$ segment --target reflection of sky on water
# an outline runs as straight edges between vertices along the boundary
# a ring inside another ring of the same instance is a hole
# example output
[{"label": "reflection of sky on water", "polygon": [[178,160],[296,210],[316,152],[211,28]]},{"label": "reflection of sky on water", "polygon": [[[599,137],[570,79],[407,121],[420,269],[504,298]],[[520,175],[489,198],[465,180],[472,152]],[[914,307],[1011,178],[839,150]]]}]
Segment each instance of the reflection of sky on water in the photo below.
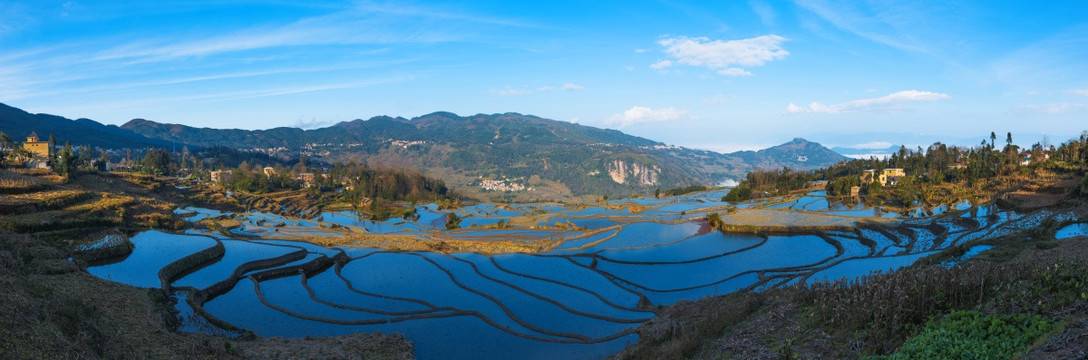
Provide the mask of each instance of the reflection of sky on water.
[{"label": "reflection of sky on water", "polygon": [[[417,219],[368,220],[350,212],[327,212],[307,221],[265,213],[232,214],[197,208],[177,209],[194,221],[209,217],[230,217],[242,222],[236,233],[261,235],[292,234],[326,235],[388,233],[441,239],[514,240],[556,239],[553,249],[541,254],[484,255],[472,253],[401,252],[349,247],[330,248],[287,240],[235,240],[219,235],[226,251],[223,257],[176,280],[173,285],[203,287],[227,279],[238,266],[251,261],[271,259],[295,251],[305,251],[301,259],[291,258],[245,274],[252,275],[284,268],[286,276],[257,283],[268,304],[260,302],[253,282],[243,277],[234,288],[204,305],[214,317],[267,336],[320,336],[362,332],[401,332],[414,342],[419,358],[597,358],[615,353],[638,338],[623,333],[653,314],[638,310],[639,304],[663,305],[751,288],[760,289],[797,282],[858,278],[874,271],[906,267],[920,258],[949,247],[1038,225],[1042,216],[1023,216],[988,206],[974,207],[968,202],[908,211],[908,216],[924,216],[862,226],[858,231],[829,231],[822,237],[814,234],[770,235],[727,234],[709,230],[703,221],[694,221],[709,212],[724,212],[729,208],[764,208],[861,218],[897,216],[853,199],[827,199],[821,190],[788,200],[765,200],[733,204],[720,202],[725,190],[663,198],[618,199],[607,202],[618,209],[606,209],[604,205],[576,206],[553,204],[474,205],[456,210],[463,218],[460,231],[443,231],[448,211],[431,204],[416,206]],[[95,276],[143,287],[159,287],[157,271],[170,262],[215,245],[213,237],[147,231],[132,238],[135,248],[129,257],[117,263],[89,268]],[[339,258],[341,263],[307,275],[306,285],[296,268],[320,258]],[[1074,224],[1059,230],[1058,237],[1086,235],[1086,224]],[[977,245],[949,266],[987,249]],[[485,229],[501,221],[520,224],[509,229]],[[573,230],[550,228],[556,223],[575,225]],[[201,331],[199,323],[189,323],[185,331]],[[927,217],[952,211],[952,217]],[[343,324],[363,321],[377,322],[365,325]],[[548,225],[537,230],[523,224]]]}]

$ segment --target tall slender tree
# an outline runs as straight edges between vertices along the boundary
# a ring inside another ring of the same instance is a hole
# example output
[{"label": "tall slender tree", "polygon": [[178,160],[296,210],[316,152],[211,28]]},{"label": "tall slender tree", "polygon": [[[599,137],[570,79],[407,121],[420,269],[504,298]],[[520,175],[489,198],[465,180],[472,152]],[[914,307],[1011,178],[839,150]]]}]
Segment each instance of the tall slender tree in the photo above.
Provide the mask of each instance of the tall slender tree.
[{"label": "tall slender tree", "polygon": [[47,160],[47,164],[52,167],[57,165],[56,150],[55,152],[56,144],[56,140],[54,135],[51,132],[48,139],[48,149],[47,151],[48,155]]},{"label": "tall slender tree", "polygon": [[4,161],[9,153],[13,150],[12,147],[12,141],[10,137],[4,132],[0,131],[0,167],[3,167]]},{"label": "tall slender tree", "polygon": [[69,142],[67,142],[59,155],[59,160],[56,166],[57,171],[61,176],[70,177],[76,167],[77,161],[77,155]]}]

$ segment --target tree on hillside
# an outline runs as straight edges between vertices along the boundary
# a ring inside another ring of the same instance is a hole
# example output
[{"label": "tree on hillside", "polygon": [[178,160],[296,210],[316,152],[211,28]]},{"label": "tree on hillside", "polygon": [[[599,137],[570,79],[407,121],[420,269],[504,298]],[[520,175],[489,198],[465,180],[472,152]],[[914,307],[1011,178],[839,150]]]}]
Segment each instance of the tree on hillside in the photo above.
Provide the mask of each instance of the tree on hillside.
[{"label": "tree on hillside", "polygon": [[4,132],[0,132],[0,167],[3,167],[4,163],[4,158],[5,160],[7,156],[12,150],[12,142],[10,137]]},{"label": "tree on hillside", "polygon": [[77,166],[78,157],[71,146],[70,142],[66,142],[65,146],[60,152],[58,161],[55,168],[59,174],[65,177],[70,177]]},{"label": "tree on hillside", "polygon": [[51,132],[48,139],[48,153],[49,155],[47,160],[47,164],[51,167],[57,166],[57,155],[55,150],[56,146],[56,142],[55,137]]},{"label": "tree on hillside", "polygon": [[90,145],[84,145],[79,148],[77,154],[77,161],[75,165],[76,168],[81,168],[89,170],[96,170],[90,167],[93,156],[92,149]]},{"label": "tree on hillside", "polygon": [[104,149],[102,149],[98,160],[95,164],[95,168],[99,171],[107,171],[107,165],[109,158],[109,153]]},{"label": "tree on hillside", "polygon": [[169,152],[164,149],[148,148],[143,159],[140,160],[139,166],[141,171],[149,174],[161,176],[164,175],[170,175],[174,173],[177,167],[176,163]]}]

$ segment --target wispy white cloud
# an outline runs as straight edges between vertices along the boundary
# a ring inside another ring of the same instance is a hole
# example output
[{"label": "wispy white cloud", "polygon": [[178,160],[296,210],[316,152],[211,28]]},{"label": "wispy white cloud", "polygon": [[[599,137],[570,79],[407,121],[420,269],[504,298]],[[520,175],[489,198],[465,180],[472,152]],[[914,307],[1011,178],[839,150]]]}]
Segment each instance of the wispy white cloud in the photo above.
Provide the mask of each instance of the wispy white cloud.
[{"label": "wispy white cloud", "polygon": [[639,106],[634,106],[623,113],[614,115],[610,117],[606,120],[606,124],[623,128],[631,125],[649,123],[668,122],[689,119],[693,117],[689,112],[671,107],[655,109]]},{"label": "wispy white cloud", "polygon": [[401,75],[392,75],[387,77],[339,83],[316,85],[299,85],[209,93],[192,94],[172,96],[154,96],[139,98],[132,98],[107,102],[90,102],[83,104],[74,104],[66,106],[51,106],[49,111],[59,113],[84,114],[119,108],[140,108],[155,105],[170,105],[185,104],[190,107],[206,105],[210,103],[307,93],[334,90],[360,88],[410,80],[411,76]]},{"label": "wispy white cloud", "polygon": [[875,112],[900,110],[906,103],[921,102],[931,102],[951,98],[946,94],[926,91],[909,90],[898,92],[877,98],[855,100],[839,104],[824,104],[816,101],[806,106],[799,106],[791,102],[784,111],[789,114],[812,113],[823,113],[827,114],[857,112]]},{"label": "wispy white cloud", "polygon": [[517,96],[530,94],[534,93],[532,89],[522,88],[515,88],[507,86],[507,87],[492,92],[504,97],[509,96]]},{"label": "wispy white cloud", "polygon": [[874,141],[872,142],[852,145],[846,147],[856,149],[886,149],[894,145],[890,142],[882,141]]},{"label": "wispy white cloud", "polygon": [[[657,42],[663,47],[665,53],[675,59],[677,63],[685,65],[706,67],[726,76],[747,76],[752,74],[748,71],[736,66],[751,67],[761,66],[768,62],[784,58],[790,53],[781,46],[788,39],[772,34],[752,38],[726,41],[720,40],[714,40],[704,37],[689,38],[684,36],[664,37]],[[656,69],[661,69],[672,65],[671,61],[664,60],[650,66]]]},{"label": "wispy white cloud", "polygon": [[753,74],[746,70],[738,68],[729,68],[718,71],[719,74],[729,76],[750,76]]},{"label": "wispy white cloud", "polygon": [[725,103],[729,101],[729,97],[724,94],[717,94],[710,97],[706,97],[701,99],[702,103],[709,105],[717,105]]},{"label": "wispy white cloud", "polygon": [[[137,29],[115,32],[107,37],[86,38],[15,49],[0,54],[0,74],[12,70],[12,76],[3,76],[0,82],[0,94],[8,95],[7,101],[26,98],[42,98],[59,94],[70,94],[92,88],[123,88],[133,86],[174,85],[197,81],[264,76],[295,72],[291,69],[254,70],[246,73],[233,70],[238,64],[287,64],[293,55],[310,53],[302,51],[280,51],[286,48],[319,46],[326,50],[335,48],[342,53],[375,51],[367,47],[386,44],[425,43],[456,41],[478,36],[481,29],[492,29],[504,26],[527,26],[514,21],[476,16],[450,9],[376,4],[367,2],[344,7],[332,7],[329,13],[280,22],[228,28],[196,27],[182,32],[146,33]],[[349,69],[344,64],[345,55],[329,61],[300,60],[293,63],[307,62],[313,68],[302,71],[323,72]],[[225,69],[229,75],[193,76],[192,73],[208,73],[213,69]],[[141,4],[122,7],[140,14]],[[0,1],[0,13],[7,12],[6,3]],[[97,6],[97,12],[104,13],[107,6]],[[3,27],[11,28],[11,22],[0,21]],[[247,66],[254,69],[269,69],[269,66]],[[94,20],[105,20],[90,16]]]},{"label": "wispy white cloud", "polygon": [[776,25],[777,21],[777,16],[773,8],[767,4],[761,1],[756,1],[752,0],[754,1],[749,1],[749,4],[752,9],[757,15],[765,26],[772,27]]},{"label": "wispy white cloud", "polygon": [[504,97],[509,96],[514,96],[527,95],[535,93],[542,93],[558,91],[564,91],[568,92],[573,91],[581,91],[585,88],[581,85],[568,82],[558,86],[549,85],[541,86],[534,89],[524,87],[520,88],[516,88],[508,86],[498,90],[492,90],[491,93]]},{"label": "wispy white cloud", "polygon": [[1084,113],[1088,113],[1088,104],[1082,103],[1047,103],[1049,104],[1033,105],[1028,105],[1020,108],[1020,111],[1031,114],[1054,115],[1064,115]]},{"label": "wispy white cloud", "polygon": [[672,66],[672,61],[668,60],[662,60],[657,62],[650,65],[650,68],[658,70],[661,70],[666,69]]},{"label": "wispy white cloud", "polygon": [[515,20],[482,16],[451,8],[445,8],[437,5],[425,7],[395,3],[358,2],[351,7],[327,14],[303,18],[287,24],[274,24],[238,29],[193,40],[182,40],[166,37],[158,37],[123,43],[114,47],[106,48],[91,58],[95,61],[125,59],[137,62],[154,62],[182,58],[207,56],[224,53],[270,48],[317,45],[375,44],[398,43],[432,43],[464,40],[478,33],[481,28],[524,27],[536,26]]},{"label": "wispy white cloud", "polygon": [[685,147],[696,149],[700,149],[712,151],[720,153],[729,153],[741,151],[756,151],[768,148],[779,144],[767,143],[745,143],[731,142],[729,143],[708,143],[684,144]]},{"label": "wispy white cloud", "polygon": [[896,6],[867,6],[863,3],[836,1],[808,0],[798,0],[798,5],[826,21],[835,27],[863,38],[882,44],[903,50],[922,53],[930,52],[925,44],[908,33],[918,29],[917,25],[930,17],[918,13],[923,12],[915,9],[907,3],[903,3]]},{"label": "wispy white cloud", "polygon": [[[993,60],[988,67],[981,68],[986,81],[997,80],[1004,83],[1030,90],[1045,89],[1053,89],[1057,86],[1077,86],[1068,94],[1077,94],[1076,90],[1082,90],[1083,82],[1077,81],[1069,74],[1083,74],[1088,72],[1088,62],[1083,61],[1088,55],[1088,23],[1082,23],[1054,33],[1050,36],[1041,38],[1004,53],[1002,57]],[[1048,95],[1058,91],[1049,90],[1042,92]]]},{"label": "wispy white cloud", "polygon": [[205,57],[220,54],[272,48],[326,45],[382,44],[393,43],[430,43],[462,40],[467,36],[452,25],[433,24],[429,26],[413,25],[405,19],[389,19],[355,11],[346,11],[328,15],[301,19],[293,23],[277,26],[263,26],[237,30],[220,35],[206,37],[195,40],[181,40],[170,38],[156,38],[137,40],[104,49],[91,56],[88,61],[113,61],[122,60],[131,63],[158,62],[184,58]]},{"label": "wispy white cloud", "polygon": [[455,20],[483,24],[488,24],[515,27],[539,28],[541,26],[513,19],[484,16],[449,7],[441,7],[437,5],[421,6],[409,5],[404,2],[396,2],[378,3],[370,1],[356,3],[356,9],[366,12],[387,15],[399,15],[417,18],[430,18],[444,20]]},{"label": "wispy white cloud", "polygon": [[1064,92],[1071,94],[1084,96],[1088,96],[1088,89],[1070,89],[1072,90],[1067,90]]},{"label": "wispy white cloud", "polygon": [[331,126],[337,122],[334,120],[319,120],[315,118],[311,118],[310,120],[305,120],[300,118],[293,123],[292,126],[293,127],[307,130],[321,128]]}]

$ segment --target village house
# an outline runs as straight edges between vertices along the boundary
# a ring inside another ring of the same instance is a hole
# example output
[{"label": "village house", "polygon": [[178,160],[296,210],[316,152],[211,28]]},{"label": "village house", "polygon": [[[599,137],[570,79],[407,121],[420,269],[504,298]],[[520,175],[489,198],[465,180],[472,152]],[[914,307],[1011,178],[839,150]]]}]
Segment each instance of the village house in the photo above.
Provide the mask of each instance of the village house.
[{"label": "village house", "polygon": [[[1030,152],[1024,152],[1020,155],[1022,156],[1021,160],[1020,165],[1025,166],[1030,165],[1033,160],[1033,154]],[[1039,160],[1037,161],[1042,162],[1049,160],[1049,154],[1043,153]]]},{"label": "village house", "polygon": [[29,152],[34,156],[39,156],[46,159],[52,155],[53,151],[49,146],[48,141],[40,141],[36,133],[32,132],[27,138],[26,142],[23,144],[23,148]]},{"label": "village house", "polygon": [[232,173],[232,170],[216,170],[210,172],[211,181],[214,183],[230,182]]},{"label": "village house", "polygon": [[882,182],[886,186],[896,186],[901,178],[905,177],[905,173],[904,169],[898,168],[890,168],[888,169],[884,169],[881,173],[878,180]]},{"label": "village house", "polygon": [[312,173],[300,173],[298,176],[298,180],[302,181],[305,188],[309,188],[314,186],[315,175]]},{"label": "village house", "polygon": [[864,170],[860,177],[860,182],[863,184],[870,184],[874,182],[878,182],[884,186],[896,186],[901,178],[905,177],[905,171],[900,168],[888,168],[880,171],[879,173],[875,170]]},{"label": "village house", "polygon": [[272,177],[275,173],[275,169],[272,167],[264,167],[263,170],[264,175],[266,175],[266,177]]},{"label": "village house", "polygon": [[48,141],[41,141],[35,132],[31,132],[26,141],[23,145],[23,149],[30,153],[32,158],[25,164],[29,167],[48,168],[47,161],[53,155],[54,149],[50,147]]}]

